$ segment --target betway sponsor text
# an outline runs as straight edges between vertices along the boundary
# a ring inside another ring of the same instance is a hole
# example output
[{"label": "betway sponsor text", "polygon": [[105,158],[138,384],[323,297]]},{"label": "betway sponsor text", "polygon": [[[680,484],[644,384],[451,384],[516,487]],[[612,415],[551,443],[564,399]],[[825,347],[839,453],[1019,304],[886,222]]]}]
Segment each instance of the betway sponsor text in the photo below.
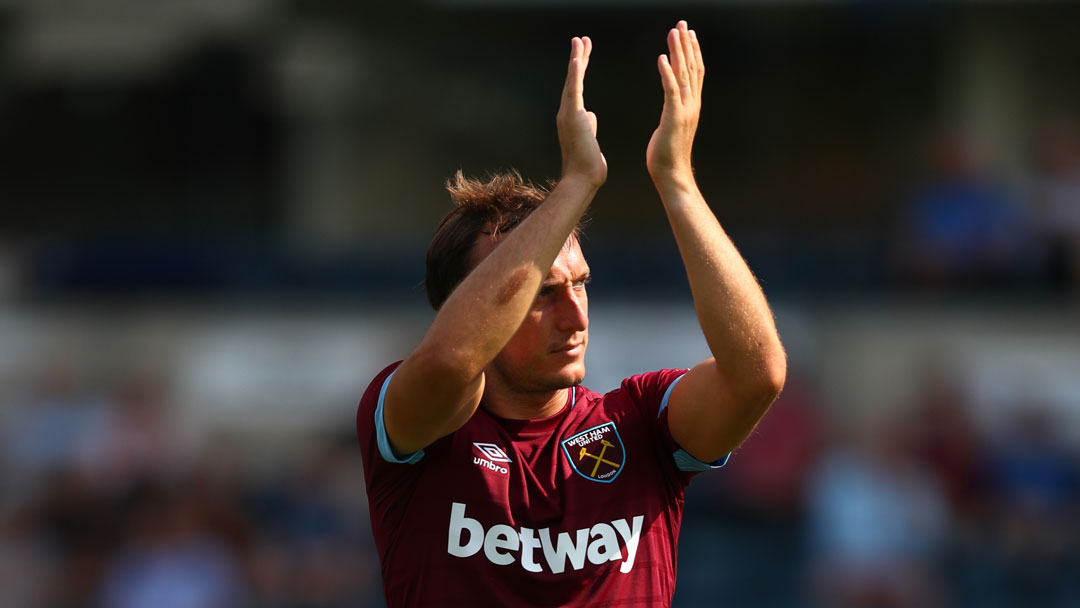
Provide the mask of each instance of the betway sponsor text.
[{"label": "betway sponsor text", "polygon": [[[466,504],[453,502],[451,511],[448,534],[448,553],[461,558],[471,557],[482,550],[487,560],[499,565],[510,565],[520,556],[521,567],[530,572],[543,572],[542,564],[537,561],[536,549],[540,549],[548,570],[556,574],[564,573],[568,561],[573,570],[583,569],[586,559],[594,565],[621,560],[620,572],[627,573],[632,569],[637,552],[644,516],[635,515],[629,523],[626,518],[603,522],[571,532],[560,532],[553,542],[551,528],[534,529],[525,527],[517,529],[505,524],[495,524],[485,531],[484,525],[477,520],[465,516]],[[625,556],[619,542],[621,537],[625,550]]]}]

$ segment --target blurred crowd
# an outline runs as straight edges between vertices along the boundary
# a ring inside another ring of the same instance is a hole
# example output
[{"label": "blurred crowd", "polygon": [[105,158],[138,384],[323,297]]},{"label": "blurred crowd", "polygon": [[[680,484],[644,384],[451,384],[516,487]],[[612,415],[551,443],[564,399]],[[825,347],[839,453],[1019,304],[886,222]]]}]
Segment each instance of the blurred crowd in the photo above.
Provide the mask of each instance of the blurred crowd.
[{"label": "blurred crowd", "polygon": [[[725,189],[733,187],[706,173],[703,183],[721,218],[755,271],[768,279],[770,287],[794,293],[815,292],[823,288],[963,293],[994,291],[1074,296],[1080,292],[1080,117],[1064,113],[1032,131],[1030,146],[1018,146],[1019,164],[1009,170],[971,135],[953,126],[927,132],[903,155],[903,169],[891,167],[892,181],[857,175],[865,168],[848,159],[801,190],[797,186],[783,197],[802,197],[812,208],[804,218],[791,202],[776,205],[768,222],[741,220],[731,206],[760,207],[754,195],[743,199]],[[261,236],[226,231],[196,240],[171,236],[151,239],[113,234],[6,240],[0,233],[0,296],[17,301],[54,300],[68,294],[172,293],[223,296],[319,294],[329,297],[411,296],[423,271],[418,266],[429,228],[403,232],[390,242],[361,237],[342,250],[323,255],[290,248],[274,233]],[[586,248],[616,290],[667,289],[682,277],[668,272],[640,272],[644,264],[666,269],[680,263],[665,231],[648,233],[639,251],[625,251],[626,218],[614,217],[591,226]],[[770,179],[786,180],[784,170],[758,178],[750,194],[766,196]],[[830,199],[831,189],[867,191],[841,200]],[[652,195],[636,196],[633,205],[652,205]],[[441,192],[421,200],[428,206],[441,202]],[[421,181],[436,186],[441,178],[435,172]],[[858,214],[844,207],[863,204],[871,206]],[[844,154],[824,143],[822,155]],[[443,213],[442,207],[430,212],[429,219]]]},{"label": "blurred crowd", "polygon": [[[711,535],[684,536],[681,572],[694,577],[685,560],[698,558],[707,570],[730,570],[732,605],[807,606],[855,608],[969,606],[992,607],[1034,606],[1063,608],[1080,604],[1080,583],[1072,574],[1080,570],[1080,446],[1063,434],[1055,412],[1037,403],[1016,403],[1006,423],[992,429],[974,421],[969,399],[948,376],[935,371],[923,379],[917,402],[861,425],[821,416],[824,410],[810,385],[797,379],[789,385],[755,432],[734,455],[727,471],[698,480],[686,505]],[[706,575],[695,589],[704,593],[710,584]],[[685,595],[686,605],[710,605]]]},{"label": "blurred crowd", "polygon": [[[0,204],[0,315],[13,310],[49,327],[53,309],[111,309],[122,321],[142,300],[192,308],[210,317],[205,334],[229,333],[228,309],[254,326],[198,351],[242,398],[263,406],[251,388],[306,352],[252,362],[247,376],[223,364],[255,353],[262,312],[329,301],[360,318],[371,301],[396,310],[418,302],[423,248],[446,203],[441,176],[515,166],[536,179],[557,171],[551,83],[561,83],[566,64],[553,41],[587,30],[607,46],[590,81],[590,98],[609,125],[654,125],[660,97],[634,96],[656,58],[643,36],[669,19],[667,6],[620,12],[526,9],[476,10],[467,2],[334,4],[276,0],[230,3],[202,0],[159,9],[140,2],[111,2],[80,11],[56,10],[55,2],[0,2]],[[989,302],[1007,301],[993,319],[1060,304],[1052,331],[1067,323],[1080,294],[1080,116],[1076,115],[1077,5],[1065,3],[847,3],[727,3],[704,10],[716,88],[694,157],[703,190],[775,304],[868,300],[867,308],[943,292],[971,298],[956,319]],[[103,353],[127,366],[108,379],[87,372],[87,357],[45,358],[28,372],[7,361],[25,356],[13,333],[0,328],[0,608],[351,608],[383,605],[351,412],[331,432],[200,425],[192,411],[222,404],[183,402],[180,372],[144,373],[125,344],[102,344]],[[697,477],[688,490],[675,607],[1080,607],[1080,442],[1056,409],[1035,399],[1012,402],[995,425],[976,415],[978,397],[949,370],[936,368],[912,379],[917,397],[870,419],[830,401],[821,377],[793,366],[784,394],[724,469]],[[687,295],[677,253],[643,169],[639,131],[615,127],[601,135],[613,172],[585,244],[596,274],[595,293],[629,292],[628,304]],[[1061,327],[1063,346],[1031,364],[1036,367],[1079,351]],[[346,360],[350,348],[336,344],[310,368]],[[382,358],[390,330],[359,347]],[[1019,91],[1015,109],[996,104],[1002,91]],[[1067,361],[1043,376],[1075,378]],[[992,344],[1004,351],[1024,327]],[[360,395],[340,395],[344,412]],[[347,343],[353,331],[330,326]],[[1075,409],[1076,393],[1058,399]]]},{"label": "blurred crowd", "polygon": [[280,443],[265,451],[273,456],[263,462],[249,462],[257,447],[241,447],[237,440],[193,432],[171,408],[168,387],[156,380],[136,376],[99,395],[80,383],[78,370],[67,364],[46,368],[31,392],[16,395],[0,389],[5,406],[0,426],[0,603],[4,607],[200,608],[271,607],[332,607],[381,605],[377,556],[370,538],[360,463],[348,428],[338,437],[308,437],[307,448],[288,450]]},{"label": "blurred crowd", "polygon": [[[974,422],[967,397],[946,373],[932,373],[923,379],[917,403],[859,424],[830,412],[809,379],[793,375],[783,395],[725,469],[700,476],[689,487],[675,606],[711,606],[721,596],[726,606],[919,607],[952,606],[1077,606],[1080,599],[1080,541],[1080,447],[1060,435],[1053,411],[1036,403],[1015,404],[1009,423],[990,429]],[[43,368],[28,391],[3,387],[0,426],[0,605],[13,607],[206,608],[251,606],[321,608],[381,605],[379,565],[370,536],[361,469],[349,424],[339,434],[284,438],[232,436],[193,428],[176,412],[167,380],[142,374],[125,377],[103,392],[91,390],[74,364],[56,363]],[[251,442],[272,442],[271,450]]]},{"label": "blurred crowd", "polygon": [[901,277],[911,283],[942,288],[1028,285],[1073,291],[1080,285],[1080,132],[1074,118],[1060,117],[1047,120],[1034,136],[1033,152],[1022,176],[1010,179],[1007,173],[993,167],[989,159],[980,157],[978,145],[971,138],[954,131],[939,132],[928,139],[922,178],[910,190],[895,221],[895,267]]}]

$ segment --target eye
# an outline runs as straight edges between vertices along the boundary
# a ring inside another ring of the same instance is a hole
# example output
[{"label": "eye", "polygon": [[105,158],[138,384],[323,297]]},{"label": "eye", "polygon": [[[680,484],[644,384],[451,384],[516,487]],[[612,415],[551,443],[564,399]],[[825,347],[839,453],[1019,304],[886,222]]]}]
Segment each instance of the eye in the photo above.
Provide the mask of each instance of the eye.
[{"label": "eye", "polygon": [[575,282],[573,285],[575,289],[585,288],[584,287],[591,282],[591,276],[587,276]]},{"label": "eye", "polygon": [[537,295],[538,298],[548,297],[553,291],[553,287],[549,286],[545,286],[540,289]]}]

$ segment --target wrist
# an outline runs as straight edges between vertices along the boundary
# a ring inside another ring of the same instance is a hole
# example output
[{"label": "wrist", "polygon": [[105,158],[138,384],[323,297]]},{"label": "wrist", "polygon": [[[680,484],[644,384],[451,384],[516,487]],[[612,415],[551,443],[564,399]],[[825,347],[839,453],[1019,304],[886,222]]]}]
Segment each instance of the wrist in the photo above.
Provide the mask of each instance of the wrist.
[{"label": "wrist", "polygon": [[572,171],[567,171],[565,169],[556,186],[558,189],[579,191],[586,192],[593,194],[602,186],[606,178],[605,174],[594,175],[586,172]]},{"label": "wrist", "polygon": [[697,185],[691,169],[687,169],[680,171],[663,171],[651,175],[655,187],[663,199],[672,196],[681,196],[694,193],[698,191]]}]

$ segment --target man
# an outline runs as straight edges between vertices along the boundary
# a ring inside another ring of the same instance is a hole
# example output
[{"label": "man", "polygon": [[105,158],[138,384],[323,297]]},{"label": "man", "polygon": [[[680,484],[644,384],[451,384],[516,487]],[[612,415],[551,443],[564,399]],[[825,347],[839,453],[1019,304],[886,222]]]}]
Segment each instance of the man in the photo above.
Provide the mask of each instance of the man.
[{"label": "man", "polygon": [[661,120],[647,147],[647,166],[665,207],[687,271],[700,323],[713,356],[690,370],[666,370],[629,377],[620,388],[602,396],[581,386],[588,335],[586,284],[590,274],[577,239],[577,223],[606,176],[607,166],[596,139],[596,117],[583,106],[583,81],[591,50],[590,38],[574,38],[557,123],[563,161],[561,179],[549,193],[535,189],[515,175],[496,177],[486,184],[458,177],[450,189],[459,204],[442,223],[429,250],[427,288],[438,314],[418,347],[402,362],[388,367],[373,380],[360,404],[357,420],[375,539],[380,556],[388,606],[669,605],[674,590],[676,550],[685,487],[694,473],[718,466],[748,434],[782,388],[787,364],[763,293],[695,186],[690,153],[699,115],[704,68],[696,34],[682,21],[668,33],[668,53],[657,60],[665,97]]}]

